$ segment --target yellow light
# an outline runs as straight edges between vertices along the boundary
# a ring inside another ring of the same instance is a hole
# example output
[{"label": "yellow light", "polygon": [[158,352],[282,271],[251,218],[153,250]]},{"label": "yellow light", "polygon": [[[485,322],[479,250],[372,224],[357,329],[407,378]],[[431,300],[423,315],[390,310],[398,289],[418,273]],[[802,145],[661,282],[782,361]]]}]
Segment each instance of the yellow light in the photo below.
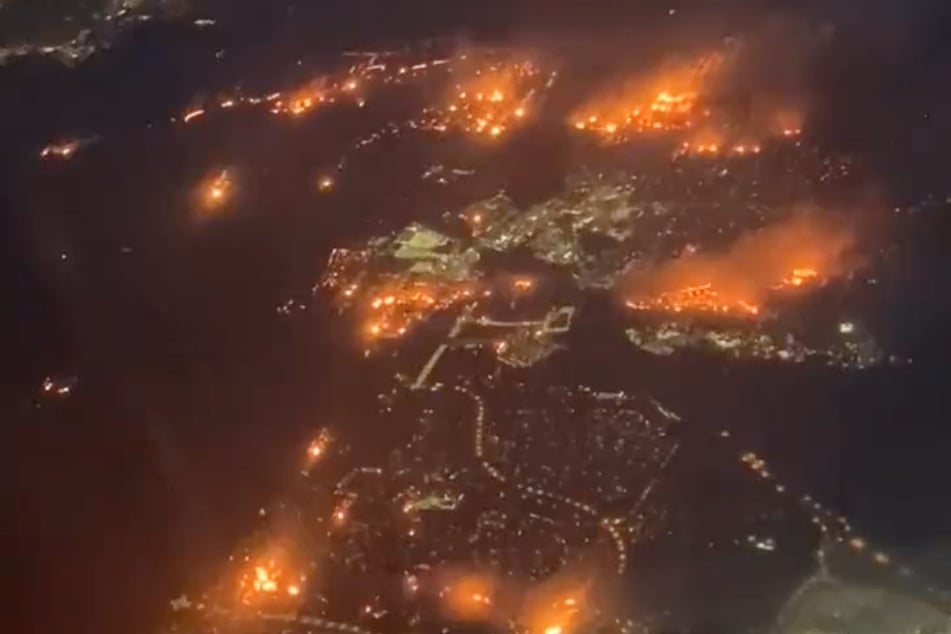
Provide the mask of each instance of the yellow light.
[{"label": "yellow light", "polygon": [[292,585],[287,588],[288,595],[293,596],[298,596],[300,592],[300,588],[296,585]]},{"label": "yellow light", "polygon": [[524,108],[521,108],[521,107],[516,109],[514,113],[517,118],[521,118],[524,116],[525,112]]},{"label": "yellow light", "polygon": [[493,126],[495,127],[491,128],[490,133],[492,136],[497,137],[501,134],[502,130],[500,126]]},{"label": "yellow light", "polygon": [[559,625],[554,625],[545,628],[544,634],[562,634],[563,628]]}]

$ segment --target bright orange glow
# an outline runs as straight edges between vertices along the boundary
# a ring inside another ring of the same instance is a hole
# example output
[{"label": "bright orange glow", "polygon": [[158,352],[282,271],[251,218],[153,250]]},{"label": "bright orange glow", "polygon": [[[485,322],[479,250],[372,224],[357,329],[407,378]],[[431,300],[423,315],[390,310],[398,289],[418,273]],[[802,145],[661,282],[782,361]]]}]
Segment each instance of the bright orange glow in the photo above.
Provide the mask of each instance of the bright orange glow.
[{"label": "bright orange glow", "polygon": [[255,568],[255,574],[253,582],[253,587],[255,591],[269,593],[277,592],[277,582],[275,581],[273,573],[263,566],[259,566]]},{"label": "bright orange glow", "polygon": [[360,83],[356,76],[367,71],[366,67],[361,64],[350,69],[347,74],[341,75],[318,77],[285,93],[276,93],[269,95],[266,101],[270,102],[270,108],[273,113],[289,115],[295,117],[307,114],[324,105],[336,103],[338,100],[356,104],[361,107],[366,103],[359,95]]},{"label": "bright orange glow", "polygon": [[596,609],[593,603],[591,582],[570,573],[562,573],[530,589],[521,608],[518,620],[526,629],[529,634],[572,634],[578,631]]},{"label": "bright orange glow", "polygon": [[275,557],[263,557],[257,558],[238,576],[237,598],[242,604],[253,605],[278,600],[285,596],[295,597],[299,595],[301,590],[300,584],[304,579],[303,575],[292,579],[285,570],[286,556],[284,552],[275,552]]},{"label": "bright orange glow", "polygon": [[[606,86],[570,115],[570,119],[576,129],[589,131],[607,141],[619,141],[631,135],[649,132],[667,132],[691,128],[697,120],[705,115],[699,111],[699,101],[715,76],[720,72],[723,61],[721,53],[713,52],[692,60],[668,63],[645,75]],[[602,120],[607,122],[600,126],[593,125]]]},{"label": "bright orange glow", "polygon": [[745,299],[722,294],[712,287],[711,283],[698,285],[664,292],[654,297],[627,301],[626,306],[636,310],[675,312],[706,312],[754,316],[759,314],[760,310],[759,306]]},{"label": "bright orange glow", "polygon": [[334,181],[332,177],[328,175],[324,175],[319,178],[318,183],[318,189],[322,192],[327,192],[334,188]]},{"label": "bright orange glow", "polygon": [[229,170],[225,169],[214,173],[205,179],[199,187],[200,206],[206,213],[210,214],[216,211],[229,201],[232,196],[233,190],[233,179]]},{"label": "bright orange glow", "polygon": [[347,497],[340,500],[336,506],[332,514],[332,521],[335,526],[339,527],[346,523],[350,513],[350,510],[353,504],[354,500],[352,497]]},{"label": "bright orange glow", "polygon": [[[605,85],[571,113],[568,120],[570,125],[607,143],[621,143],[641,135],[668,135],[686,143],[683,154],[711,156],[724,154],[745,155],[758,153],[759,139],[778,136],[797,137],[801,134],[804,118],[802,110],[785,103],[775,104],[758,97],[750,109],[736,109],[721,99],[749,79],[743,73],[742,55],[749,54],[745,44],[735,41],[691,58],[671,59],[650,70],[625,78],[619,78]],[[701,128],[718,131],[716,142],[697,138],[692,132]],[[758,148],[751,152],[750,145]]]},{"label": "bright orange glow", "polygon": [[308,462],[312,464],[325,455],[332,441],[332,437],[327,429],[323,429],[314,440],[310,442],[307,448],[307,454]]},{"label": "bright orange glow", "polygon": [[434,279],[411,282],[386,281],[367,289],[363,303],[363,330],[370,339],[397,338],[406,334],[415,324],[428,318],[432,313],[472,299],[478,289],[478,284],[471,282],[455,282]]},{"label": "bright orange glow", "polygon": [[454,68],[456,80],[444,104],[426,123],[428,128],[439,131],[458,129],[473,135],[493,139],[499,138],[526,119],[529,105],[539,92],[544,89],[544,77],[535,65],[527,61],[501,60],[494,62],[464,61],[461,57]]},{"label": "bright orange glow", "polygon": [[689,254],[651,269],[632,274],[626,283],[627,306],[636,310],[679,312],[706,312],[756,317],[771,294],[820,283],[824,279],[845,272],[848,267],[847,254],[853,243],[853,235],[844,227],[836,225],[816,214],[799,214],[786,221],[748,234],[740,239],[725,252],[718,254]]},{"label": "bright orange glow", "polygon": [[451,618],[469,621],[479,621],[487,619],[491,612],[493,601],[492,597],[495,592],[495,582],[489,575],[475,573],[466,573],[451,576],[446,585],[440,593],[443,608]]},{"label": "bright orange glow", "polygon": [[534,281],[530,278],[515,278],[512,283],[512,289],[515,291],[531,291],[534,287]]}]

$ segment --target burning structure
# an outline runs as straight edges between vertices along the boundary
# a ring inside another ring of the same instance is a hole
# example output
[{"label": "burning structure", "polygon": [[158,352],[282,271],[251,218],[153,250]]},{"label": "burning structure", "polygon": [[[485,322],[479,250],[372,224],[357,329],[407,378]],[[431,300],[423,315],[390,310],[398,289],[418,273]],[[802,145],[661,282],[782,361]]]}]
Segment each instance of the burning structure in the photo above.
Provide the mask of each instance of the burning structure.
[{"label": "burning structure", "polygon": [[571,122],[575,129],[600,135],[605,141],[620,142],[634,135],[645,133],[660,133],[694,128],[709,112],[702,109],[700,102],[713,78],[720,72],[724,62],[722,54],[715,51],[691,60],[670,62],[645,75],[609,84],[572,113]]},{"label": "burning structure", "polygon": [[[643,135],[669,135],[678,140],[676,155],[741,155],[759,154],[764,139],[797,137],[801,134],[804,118],[800,87],[796,83],[803,65],[803,49],[809,52],[813,48],[800,42],[809,41],[805,34],[769,30],[763,35],[742,40],[728,39],[722,45],[692,57],[669,59],[650,70],[625,78],[612,80],[571,113],[568,123],[575,129],[598,137],[606,143],[621,143]],[[792,85],[775,85],[774,72],[766,79],[760,68],[766,49],[772,65],[783,67],[782,77],[793,77]],[[777,40],[797,43],[789,50],[774,54],[773,48],[765,49],[766,42],[775,47]]]},{"label": "burning structure", "polygon": [[475,136],[492,139],[499,137],[526,121],[541,93],[550,88],[556,76],[556,72],[545,72],[532,61],[509,58],[484,61],[484,56],[480,55],[470,59],[469,55],[462,55],[453,66],[453,83],[445,102],[431,112],[426,119],[426,127],[442,132],[451,129],[458,129]]},{"label": "burning structure", "polygon": [[724,252],[719,254],[690,253],[679,258],[632,274],[621,283],[628,307],[638,310],[673,312],[706,312],[748,317],[760,315],[770,294],[813,285],[844,272],[849,268],[849,252],[855,239],[850,231],[814,213],[800,213],[785,221],[745,235]]}]

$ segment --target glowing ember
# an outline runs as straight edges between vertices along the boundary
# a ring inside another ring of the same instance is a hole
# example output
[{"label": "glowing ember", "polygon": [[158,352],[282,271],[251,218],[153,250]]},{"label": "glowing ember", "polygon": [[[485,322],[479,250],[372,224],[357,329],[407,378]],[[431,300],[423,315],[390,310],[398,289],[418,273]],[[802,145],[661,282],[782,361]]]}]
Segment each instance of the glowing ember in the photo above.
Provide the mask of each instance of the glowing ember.
[{"label": "glowing ember", "polygon": [[307,448],[307,454],[308,462],[312,464],[325,455],[332,441],[332,438],[328,430],[322,429],[316,439],[311,441]]},{"label": "glowing ember", "polygon": [[262,566],[255,567],[255,574],[253,584],[254,590],[258,592],[272,593],[277,591],[277,583],[272,573]]},{"label": "glowing ember", "polygon": [[598,135],[605,141],[618,142],[636,134],[666,132],[689,129],[709,114],[700,110],[699,103],[703,93],[723,63],[720,53],[712,53],[685,63],[667,64],[652,74],[629,81],[609,85],[574,112],[570,120],[575,129]]},{"label": "glowing ember", "polygon": [[327,192],[333,189],[334,185],[334,181],[332,177],[328,175],[320,177],[318,181],[318,189],[322,192]]},{"label": "glowing ember", "polygon": [[495,588],[493,579],[487,575],[475,573],[467,573],[454,576],[440,593],[443,607],[450,616],[455,619],[474,621],[483,620],[489,616],[493,602],[492,597]]},{"label": "glowing ember", "polygon": [[225,204],[231,198],[233,187],[233,181],[232,176],[228,169],[220,171],[205,179],[199,189],[200,203],[201,207],[207,212],[215,211]]},{"label": "glowing ember", "polygon": [[304,581],[303,575],[292,579],[287,575],[282,565],[284,558],[282,554],[273,558],[257,559],[238,579],[238,598],[244,605],[250,605],[279,600],[283,597],[297,597],[301,591],[300,583]]},{"label": "glowing ember", "polygon": [[521,291],[523,292],[532,290],[534,287],[534,280],[527,278],[516,278],[512,283],[512,289],[515,291]]},{"label": "glowing ember", "polygon": [[406,334],[413,325],[424,320],[434,312],[445,309],[473,298],[478,288],[476,284],[471,282],[450,282],[434,280],[408,283],[384,283],[379,287],[368,292],[364,310],[366,314],[363,331],[372,339],[397,338]]},{"label": "glowing ember", "polygon": [[[446,102],[424,121],[424,125],[430,129],[440,131],[459,129],[473,135],[492,139],[499,138],[526,119],[530,104],[553,80],[554,75],[545,75],[531,62],[500,61],[484,63],[477,63],[460,58],[453,69],[457,79]],[[543,83],[547,77],[548,84]]]},{"label": "glowing ember", "polygon": [[755,316],[759,314],[760,310],[759,306],[744,299],[722,295],[710,283],[662,293],[657,297],[640,300],[629,300],[626,305],[636,310],[675,312],[708,312],[726,314],[734,314]]}]

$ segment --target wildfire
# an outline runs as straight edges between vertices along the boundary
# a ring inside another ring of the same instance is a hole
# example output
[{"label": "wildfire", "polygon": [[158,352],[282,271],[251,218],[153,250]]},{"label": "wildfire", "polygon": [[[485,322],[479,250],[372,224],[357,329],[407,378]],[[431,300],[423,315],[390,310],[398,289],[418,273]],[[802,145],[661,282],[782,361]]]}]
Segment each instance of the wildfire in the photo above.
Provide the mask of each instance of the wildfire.
[{"label": "wildfire", "polygon": [[328,175],[324,175],[319,178],[317,183],[319,191],[324,192],[328,192],[332,190],[334,186],[334,179]]},{"label": "wildfire", "polygon": [[632,275],[626,303],[631,309],[677,312],[703,312],[745,316],[761,315],[762,306],[774,294],[815,285],[832,276],[842,273],[847,267],[846,257],[853,242],[853,236],[846,228],[834,225],[815,214],[800,214],[784,222],[747,234],[725,252],[718,254],[689,254],[667,263]]},{"label": "wildfire", "polygon": [[238,597],[241,603],[248,605],[258,604],[263,601],[277,600],[281,597],[298,597],[301,592],[301,584],[306,578],[302,575],[295,577],[287,574],[276,559],[268,559],[263,561],[259,561],[250,567],[238,578]]},{"label": "wildfire", "polygon": [[529,590],[518,619],[530,634],[569,634],[576,631],[589,618],[594,606],[589,585],[570,578],[566,580],[557,577]]},{"label": "wildfire", "polygon": [[434,280],[399,284],[384,284],[369,293],[365,308],[366,319],[364,326],[365,333],[372,339],[402,337],[415,324],[426,319],[432,313],[471,299],[475,296],[477,286],[470,282],[446,282]]},{"label": "wildfire", "polygon": [[718,72],[722,63],[722,54],[711,53],[690,61],[668,64],[646,76],[609,85],[575,111],[570,118],[574,129],[597,135],[607,142],[620,142],[632,135],[647,133],[661,133],[689,129],[710,114],[701,108],[700,103],[712,75]]},{"label": "wildfire", "polygon": [[331,516],[331,520],[334,527],[342,527],[346,522],[350,515],[350,511],[354,503],[354,498],[349,496],[340,500],[337,504]]},{"label": "wildfire", "polygon": [[800,287],[815,281],[819,278],[819,273],[815,269],[807,268],[794,268],[787,277],[785,277],[778,283],[777,288]]},{"label": "wildfire", "polygon": [[296,117],[307,114],[323,106],[340,102],[355,103],[362,108],[366,100],[361,96],[362,78],[366,75],[368,66],[358,65],[349,69],[345,74],[333,76],[321,76],[285,93],[274,93],[268,97],[271,113]]},{"label": "wildfire", "polygon": [[678,313],[683,312],[704,312],[724,314],[735,314],[749,316],[759,315],[760,307],[754,303],[741,298],[725,295],[713,288],[712,284],[708,283],[665,292],[651,298],[626,301],[626,306],[636,310],[661,311]]},{"label": "wildfire", "polygon": [[[555,74],[543,75],[540,69],[529,61],[498,61],[494,63],[476,65],[464,63],[458,65],[457,79],[444,103],[426,123],[428,128],[440,131],[459,129],[473,135],[491,139],[499,138],[526,120],[531,110],[532,103],[539,93],[551,84]],[[549,83],[544,83],[546,76]]]},{"label": "wildfire", "polygon": [[485,620],[489,615],[493,605],[493,596],[495,592],[495,582],[489,575],[477,573],[465,573],[454,576],[442,590],[439,595],[444,609],[452,618],[461,620],[474,621]]},{"label": "wildfire", "polygon": [[796,95],[786,94],[777,103],[775,95],[764,96],[753,86],[746,87],[755,95],[752,105],[736,108],[734,101],[743,101],[744,89],[749,80],[745,71],[757,49],[739,41],[733,41],[694,58],[670,61],[631,78],[616,80],[604,87],[571,113],[568,123],[575,129],[594,136],[607,143],[620,143],[645,134],[677,136],[684,143],[677,155],[704,156],[744,156],[758,153],[762,138],[796,138],[802,133],[804,115],[802,109],[794,105]]},{"label": "wildfire", "polygon": [[323,457],[332,441],[332,437],[327,429],[322,429],[317,437],[308,444],[307,451],[308,462],[312,463]]},{"label": "wildfire", "polygon": [[209,213],[217,210],[230,200],[234,187],[234,181],[231,173],[227,168],[214,173],[203,181],[199,187],[198,195],[201,209]]},{"label": "wildfire", "polygon": [[520,278],[515,278],[512,282],[511,287],[514,292],[527,292],[534,289],[535,284],[534,279],[522,277]]}]

